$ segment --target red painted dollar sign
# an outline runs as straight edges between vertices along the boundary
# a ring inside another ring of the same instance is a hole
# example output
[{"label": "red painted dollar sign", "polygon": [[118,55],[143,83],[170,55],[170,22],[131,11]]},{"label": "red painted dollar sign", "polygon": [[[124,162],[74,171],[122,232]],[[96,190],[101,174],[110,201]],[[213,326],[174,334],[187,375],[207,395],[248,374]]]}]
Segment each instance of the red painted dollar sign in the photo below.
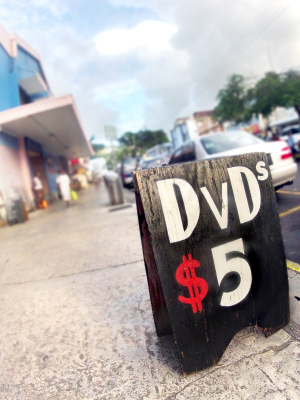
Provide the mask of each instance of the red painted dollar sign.
[{"label": "red painted dollar sign", "polygon": [[179,296],[178,300],[183,303],[191,304],[193,312],[196,313],[197,311],[197,306],[199,311],[202,311],[202,304],[201,302],[205,297],[208,291],[208,287],[207,282],[203,279],[196,276],[195,272],[195,268],[200,267],[200,262],[193,259],[190,253],[187,260],[185,256],[183,256],[183,262],[179,266],[176,272],[176,279],[182,286],[187,286],[189,290],[190,298]]}]

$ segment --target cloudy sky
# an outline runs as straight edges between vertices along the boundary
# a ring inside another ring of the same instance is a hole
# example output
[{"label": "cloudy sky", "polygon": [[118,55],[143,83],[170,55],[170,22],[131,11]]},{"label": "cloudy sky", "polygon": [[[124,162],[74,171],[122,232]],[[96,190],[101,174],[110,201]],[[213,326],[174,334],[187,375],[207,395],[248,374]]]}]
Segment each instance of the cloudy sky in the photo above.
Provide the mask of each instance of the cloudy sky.
[{"label": "cloudy sky", "polygon": [[240,73],[249,78],[249,83],[272,68],[279,72],[287,68],[300,66],[300,0],[79,0],[0,0],[0,22],[8,32],[16,32],[41,55],[50,85],[56,96],[70,93],[74,95],[88,137],[95,136],[99,142],[104,140],[104,125],[116,125],[119,136],[127,130],[136,131],[144,128],[155,129],[163,128],[168,134],[176,118],[189,115],[194,112],[213,108],[218,90],[222,87],[231,73]]}]

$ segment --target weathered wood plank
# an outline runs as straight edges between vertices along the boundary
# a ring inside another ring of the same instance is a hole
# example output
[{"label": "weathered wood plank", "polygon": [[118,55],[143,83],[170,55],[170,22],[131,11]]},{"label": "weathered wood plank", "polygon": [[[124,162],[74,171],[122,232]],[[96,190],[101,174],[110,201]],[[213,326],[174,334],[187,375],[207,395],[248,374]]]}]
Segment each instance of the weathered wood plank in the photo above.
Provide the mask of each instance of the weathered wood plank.
[{"label": "weathered wood plank", "polygon": [[139,224],[141,238],[146,272],[153,314],[157,335],[162,336],[172,334],[172,328],[166,304],[163,291],[158,272],[156,264],[150,239],[148,227],[139,193],[136,190],[136,200]]},{"label": "weathered wood plank", "polygon": [[[159,168],[136,172],[134,178],[136,182],[141,234],[149,283],[149,264],[155,276],[157,267],[159,278],[153,286],[149,287],[153,306],[152,292],[159,293],[161,284],[184,375],[202,369],[217,363],[234,335],[243,328],[250,325],[257,325],[268,337],[289,322],[288,281],[276,199],[266,155],[262,153],[250,154]],[[157,324],[168,328],[169,322],[163,314],[166,322]],[[157,328],[158,335],[165,330]]]}]

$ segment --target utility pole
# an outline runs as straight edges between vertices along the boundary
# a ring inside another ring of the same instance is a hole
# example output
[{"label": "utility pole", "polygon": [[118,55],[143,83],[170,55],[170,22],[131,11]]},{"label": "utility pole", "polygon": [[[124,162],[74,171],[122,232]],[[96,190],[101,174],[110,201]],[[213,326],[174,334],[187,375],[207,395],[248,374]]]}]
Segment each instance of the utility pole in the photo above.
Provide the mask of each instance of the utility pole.
[{"label": "utility pole", "polygon": [[106,139],[110,141],[112,150],[113,160],[114,168],[116,167],[117,163],[115,150],[114,146],[113,141],[117,139],[117,132],[115,127],[113,126],[104,126],[105,133]]},{"label": "utility pole", "polygon": [[111,140],[111,145],[113,157],[113,159],[114,169],[117,165],[117,163],[115,150],[113,142],[113,140]]},{"label": "utility pole", "polygon": [[276,72],[274,66],[272,58],[271,51],[269,46],[267,46],[268,59],[270,64],[271,70]]}]

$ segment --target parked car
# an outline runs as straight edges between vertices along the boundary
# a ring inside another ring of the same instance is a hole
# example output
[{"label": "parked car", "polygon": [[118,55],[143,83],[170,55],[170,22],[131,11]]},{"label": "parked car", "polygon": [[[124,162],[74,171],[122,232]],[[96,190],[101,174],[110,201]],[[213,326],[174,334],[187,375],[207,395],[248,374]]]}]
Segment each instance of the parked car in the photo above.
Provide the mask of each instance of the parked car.
[{"label": "parked car", "polygon": [[294,154],[295,158],[300,158],[300,148],[299,144],[300,140],[300,125],[295,125],[288,126],[282,129],[280,133],[280,138],[288,143],[288,134],[290,131],[293,136],[294,141],[295,145],[293,146],[294,150]]},{"label": "parked car", "polygon": [[130,158],[126,158],[122,160],[120,170],[121,177],[123,184],[124,187],[132,187],[133,185],[132,175],[133,171],[140,169],[140,165],[141,157],[134,157]]},{"label": "parked car", "polygon": [[170,159],[170,156],[165,156],[159,155],[161,156],[157,156],[150,159],[144,159],[141,164],[141,168],[142,170],[151,168],[155,168],[160,166],[164,164],[168,164]]},{"label": "parked car", "polygon": [[268,159],[273,181],[273,185],[276,190],[287,184],[291,184],[297,173],[297,165],[294,160],[292,152],[289,146],[283,141],[266,142],[244,131],[227,131],[208,134],[186,142],[174,151],[170,160],[169,165],[173,164],[199,160],[203,160],[220,157],[243,154],[254,152],[266,152]]}]

